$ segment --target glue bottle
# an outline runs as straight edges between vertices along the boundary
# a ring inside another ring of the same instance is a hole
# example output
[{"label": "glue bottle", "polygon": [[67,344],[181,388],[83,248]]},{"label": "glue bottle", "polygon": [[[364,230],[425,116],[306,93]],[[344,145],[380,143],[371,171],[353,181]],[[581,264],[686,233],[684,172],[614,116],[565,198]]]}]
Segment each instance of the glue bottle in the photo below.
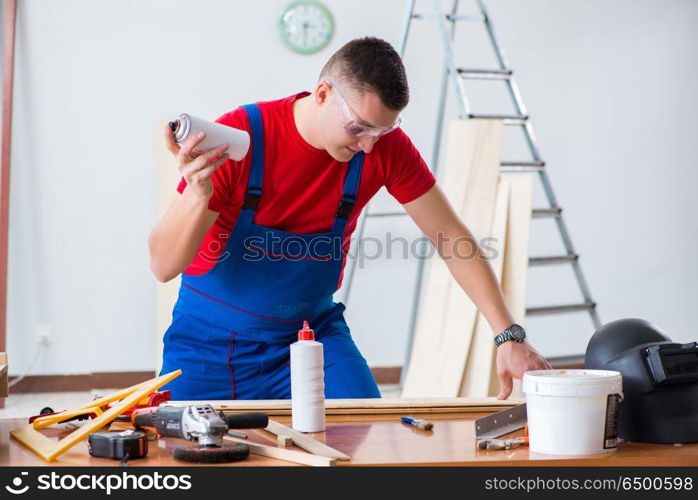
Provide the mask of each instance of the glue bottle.
[{"label": "glue bottle", "polygon": [[292,428],[302,432],[320,432],[325,430],[324,366],[323,345],[314,340],[314,332],[309,327],[308,322],[304,321],[303,328],[298,331],[298,341],[290,345],[290,360],[292,404]]}]

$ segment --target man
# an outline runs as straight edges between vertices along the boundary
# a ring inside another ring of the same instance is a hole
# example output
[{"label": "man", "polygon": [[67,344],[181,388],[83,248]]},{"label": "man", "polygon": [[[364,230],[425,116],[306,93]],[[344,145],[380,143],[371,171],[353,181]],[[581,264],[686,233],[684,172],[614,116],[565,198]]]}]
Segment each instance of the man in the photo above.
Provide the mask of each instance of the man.
[{"label": "man", "polygon": [[[368,398],[381,396],[368,367],[352,340],[342,313],[345,305],[332,302],[332,294],[339,288],[351,236],[362,208],[383,185],[398,200],[429,239],[446,242],[438,249],[455,279],[482,312],[500,341],[496,359],[502,399],[511,394],[512,378],[521,378],[526,370],[551,368],[522,336],[523,330],[513,322],[489,263],[481,255],[470,232],[456,216],[416,148],[399,126],[399,113],[408,104],[408,85],[402,61],[390,44],[374,37],[352,40],[333,55],[323,69],[314,91],[239,108],[220,117],[216,122],[250,132],[252,149],[241,162],[230,161],[224,144],[206,153],[196,149],[203,137],[192,137],[180,146],[175,144],[169,127],[165,131],[169,149],[176,157],[181,177],[178,196],[150,235],[151,270],[163,283],[182,273],[182,283],[172,322],[164,337],[163,373],[182,368],[183,374],[166,386],[176,400],[271,399],[290,398],[289,348],[305,318],[324,347],[326,398]],[[479,258],[454,258],[471,254],[477,249]]]}]

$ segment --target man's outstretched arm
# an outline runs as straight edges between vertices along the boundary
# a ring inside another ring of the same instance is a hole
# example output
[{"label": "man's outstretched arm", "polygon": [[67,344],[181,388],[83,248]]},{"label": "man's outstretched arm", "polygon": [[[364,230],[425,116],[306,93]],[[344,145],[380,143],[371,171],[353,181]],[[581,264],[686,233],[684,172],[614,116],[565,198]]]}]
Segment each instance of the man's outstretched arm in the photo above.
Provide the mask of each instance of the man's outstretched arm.
[{"label": "man's outstretched arm", "polygon": [[[472,234],[456,214],[440,188],[436,185],[422,196],[404,205],[407,212],[426,236],[430,239],[445,262],[454,278],[484,316],[495,335],[512,325],[514,321],[505,304],[502,292],[491,267]],[[521,379],[525,371],[551,368],[545,359],[526,341],[521,343],[509,341],[497,348],[497,369],[501,390],[498,399],[506,399],[512,392],[512,378]]]}]

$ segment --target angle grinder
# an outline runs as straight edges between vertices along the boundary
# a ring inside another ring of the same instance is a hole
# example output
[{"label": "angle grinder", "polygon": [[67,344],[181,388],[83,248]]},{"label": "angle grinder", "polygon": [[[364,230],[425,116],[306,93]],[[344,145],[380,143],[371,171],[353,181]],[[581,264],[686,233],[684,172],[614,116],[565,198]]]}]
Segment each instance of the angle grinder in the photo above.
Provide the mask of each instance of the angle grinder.
[{"label": "angle grinder", "polygon": [[185,406],[165,406],[137,409],[132,413],[132,422],[136,430],[150,430],[164,437],[175,437],[198,442],[198,446],[188,447],[178,447],[173,450],[173,456],[176,460],[203,463],[217,463],[235,461],[245,459],[249,454],[249,448],[246,444],[223,445],[223,437],[227,435],[229,429],[250,429],[268,427],[268,415],[264,413],[253,413],[226,415],[222,412],[216,412],[210,404]]}]

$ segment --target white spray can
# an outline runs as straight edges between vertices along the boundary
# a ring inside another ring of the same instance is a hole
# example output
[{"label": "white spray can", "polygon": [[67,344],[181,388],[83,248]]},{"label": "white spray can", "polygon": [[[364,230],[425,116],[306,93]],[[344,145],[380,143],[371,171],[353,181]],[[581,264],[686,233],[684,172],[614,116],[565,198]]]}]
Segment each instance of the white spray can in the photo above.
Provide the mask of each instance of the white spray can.
[{"label": "white spray can", "polygon": [[291,390],[292,396],[292,428],[302,432],[320,432],[325,430],[324,366],[323,345],[314,340],[314,332],[309,327],[308,322],[304,320],[303,329],[298,331],[298,341],[290,345]]},{"label": "white spray can", "polygon": [[169,122],[170,129],[173,131],[175,142],[181,144],[190,137],[200,132],[206,133],[204,140],[197,147],[203,151],[207,151],[227,142],[229,146],[227,152],[232,160],[239,161],[244,158],[249,149],[250,141],[249,134],[245,131],[221,124],[201,119],[185,113],[180,115],[177,119]]}]

